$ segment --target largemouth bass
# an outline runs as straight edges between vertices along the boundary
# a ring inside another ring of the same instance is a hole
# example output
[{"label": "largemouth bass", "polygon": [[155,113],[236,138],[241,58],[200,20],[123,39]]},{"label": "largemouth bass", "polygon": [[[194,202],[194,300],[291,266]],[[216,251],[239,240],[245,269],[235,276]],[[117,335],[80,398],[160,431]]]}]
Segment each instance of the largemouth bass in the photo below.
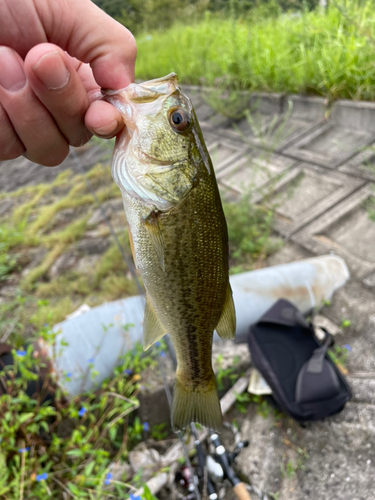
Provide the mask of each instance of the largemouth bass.
[{"label": "largemouth bass", "polygon": [[142,277],[147,292],[144,321],[144,349],[148,348],[168,332],[175,348],[178,363],[171,412],[172,427],[177,431],[195,422],[216,430],[221,427],[222,417],[211,360],[212,340],[214,328],[223,339],[233,338],[235,331],[235,314],[228,274],[228,243],[227,228],[213,167],[191,102],[178,86],[176,74],[139,84],[131,84],[123,91],[111,91],[104,97],[122,113],[127,128],[117,137],[112,162],[112,174],[121,191],[132,242],[133,257]]}]

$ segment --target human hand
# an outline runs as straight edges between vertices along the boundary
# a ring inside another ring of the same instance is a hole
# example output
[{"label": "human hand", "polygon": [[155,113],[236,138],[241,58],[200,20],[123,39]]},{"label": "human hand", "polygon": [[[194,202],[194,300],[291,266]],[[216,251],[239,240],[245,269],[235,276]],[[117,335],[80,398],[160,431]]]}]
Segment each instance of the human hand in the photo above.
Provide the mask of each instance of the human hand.
[{"label": "human hand", "polygon": [[48,166],[58,165],[69,154],[69,145],[78,146],[87,142],[93,133],[101,137],[110,138],[119,133],[124,124],[120,113],[109,103],[96,99],[101,88],[119,89],[125,87],[133,80],[136,49],[134,37],[129,31],[106,14],[89,0],[0,0],[0,161],[16,158],[22,154],[32,161]]}]

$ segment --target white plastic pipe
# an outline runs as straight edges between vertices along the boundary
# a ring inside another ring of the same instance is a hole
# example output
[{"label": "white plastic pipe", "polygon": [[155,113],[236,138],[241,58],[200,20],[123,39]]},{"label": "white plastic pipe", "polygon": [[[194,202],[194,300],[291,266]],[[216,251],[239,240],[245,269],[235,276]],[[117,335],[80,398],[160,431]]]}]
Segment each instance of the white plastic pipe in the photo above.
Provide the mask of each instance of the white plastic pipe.
[{"label": "white plastic pipe", "polygon": [[[94,388],[112,373],[121,356],[142,340],[144,305],[144,299],[141,295],[101,305],[55,325],[53,329],[57,334],[53,353],[51,349],[40,341],[40,349],[47,349],[48,356],[53,359],[52,365],[58,377],[59,385],[66,391],[68,396],[73,396]],[[349,277],[349,272],[343,259],[332,254],[291,263],[275,266],[231,276],[230,281],[233,291],[237,322],[236,336],[246,334],[251,324],[256,322],[280,297],[290,300],[305,314],[314,308],[318,308],[333,295],[334,291],[343,286]],[[96,370],[99,374],[93,379],[90,374],[91,370]],[[63,341],[68,343],[67,348],[62,345]],[[214,340],[219,339],[215,332]]]}]

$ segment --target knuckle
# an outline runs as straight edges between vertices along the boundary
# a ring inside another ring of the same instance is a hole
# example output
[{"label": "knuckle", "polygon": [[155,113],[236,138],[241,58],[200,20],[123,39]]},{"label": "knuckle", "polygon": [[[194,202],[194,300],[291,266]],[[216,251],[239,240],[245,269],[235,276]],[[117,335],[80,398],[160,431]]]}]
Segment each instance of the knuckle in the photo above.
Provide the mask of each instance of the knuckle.
[{"label": "knuckle", "polygon": [[82,146],[88,142],[91,138],[93,134],[91,133],[85,128],[85,130],[78,136],[70,140],[70,145],[74,147],[78,147]]},{"label": "knuckle", "polygon": [[25,151],[24,147],[20,141],[16,139],[3,143],[0,139],[0,161],[3,161],[16,159],[22,155]]},{"label": "knuckle", "polygon": [[17,135],[9,119],[0,103],[0,161],[10,160],[15,159],[22,155],[25,150],[24,146]]},{"label": "knuckle", "polygon": [[49,149],[42,152],[37,150],[35,151],[27,151],[27,158],[34,162],[48,167],[52,167],[60,165],[69,154],[69,147],[67,143],[61,144],[57,147],[50,147]]},{"label": "knuckle", "polygon": [[136,59],[137,51],[137,45],[136,40],[133,34],[128,30],[127,29],[128,33],[127,44],[130,54],[134,59],[135,60]]},{"label": "knuckle", "polygon": [[118,32],[117,37],[118,42],[117,43],[124,47],[127,59],[136,59],[137,51],[137,45],[136,40],[134,36],[125,26],[121,25],[121,31]]}]

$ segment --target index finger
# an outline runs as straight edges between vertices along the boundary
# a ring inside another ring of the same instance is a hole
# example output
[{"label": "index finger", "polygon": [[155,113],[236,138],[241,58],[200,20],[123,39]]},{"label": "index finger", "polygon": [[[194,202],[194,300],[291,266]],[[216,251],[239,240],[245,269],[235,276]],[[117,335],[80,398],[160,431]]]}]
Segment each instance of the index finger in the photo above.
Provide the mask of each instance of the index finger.
[{"label": "index finger", "polygon": [[[127,87],[134,79],[134,69],[137,50],[134,36],[122,25],[109,16],[89,0],[67,0],[63,2],[40,0],[34,0],[47,37],[50,42],[56,44],[73,56],[86,63],[92,67],[95,79],[100,87],[116,89]],[[58,22],[60,29],[55,29]],[[50,5],[46,11],[46,3]]]}]

